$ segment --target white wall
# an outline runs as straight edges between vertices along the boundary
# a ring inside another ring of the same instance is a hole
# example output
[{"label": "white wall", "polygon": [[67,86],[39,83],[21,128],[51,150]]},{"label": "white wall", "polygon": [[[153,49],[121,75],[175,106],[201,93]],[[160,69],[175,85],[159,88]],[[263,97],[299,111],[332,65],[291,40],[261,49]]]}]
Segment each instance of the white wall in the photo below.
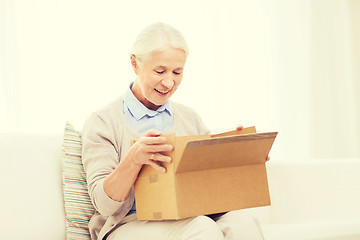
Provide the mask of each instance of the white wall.
[{"label": "white wall", "polygon": [[358,30],[360,5],[356,1],[264,0],[247,1],[243,0],[160,1],[127,1],[109,0],[105,1],[65,0],[0,0],[0,107],[3,113],[0,118],[0,132],[24,132],[61,133],[65,122],[70,120],[79,130],[90,113],[117,98],[134,78],[129,61],[129,50],[138,32],[147,25],[156,21],[163,21],[176,27],[184,34],[190,46],[190,55],[187,61],[183,83],[173,98],[196,109],[209,127],[215,131],[231,129],[240,123],[246,126],[255,125],[262,131],[280,131],[270,157],[274,160],[280,159],[299,160],[310,157],[360,157],[359,96],[359,62],[360,51]]},{"label": "white wall", "polygon": [[352,158],[360,156],[360,53],[360,1],[332,1],[326,2],[326,9],[322,1],[315,1],[312,8],[311,43],[311,99],[310,113],[311,115],[311,150],[315,157],[345,157]]}]

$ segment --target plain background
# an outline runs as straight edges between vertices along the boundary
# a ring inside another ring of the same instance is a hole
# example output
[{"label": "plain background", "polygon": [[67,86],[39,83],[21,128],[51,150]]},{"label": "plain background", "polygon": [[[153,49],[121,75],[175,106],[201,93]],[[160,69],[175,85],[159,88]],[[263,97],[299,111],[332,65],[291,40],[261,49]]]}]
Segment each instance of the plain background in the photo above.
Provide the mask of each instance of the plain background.
[{"label": "plain background", "polygon": [[89,114],[118,98],[135,78],[130,65],[129,52],[137,34],[147,25],[160,20],[179,29],[188,41],[190,52],[185,68],[184,80],[172,99],[194,108],[200,115],[207,126],[214,132],[233,129],[239,124],[246,126],[254,125],[261,131],[280,131],[270,155],[272,160],[300,161],[311,158],[360,158],[360,1],[352,0],[221,0],[185,0],[181,1],[143,0],[131,1],[109,0],[100,1],[78,0],[0,0],[0,133],[8,132],[50,134],[62,134],[65,122],[70,121],[79,131]]}]

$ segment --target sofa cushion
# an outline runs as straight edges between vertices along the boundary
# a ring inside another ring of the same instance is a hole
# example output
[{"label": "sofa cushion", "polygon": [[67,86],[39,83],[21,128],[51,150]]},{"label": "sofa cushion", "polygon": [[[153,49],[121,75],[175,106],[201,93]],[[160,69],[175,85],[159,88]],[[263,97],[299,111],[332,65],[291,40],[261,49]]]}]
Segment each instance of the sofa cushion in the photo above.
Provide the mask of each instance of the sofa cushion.
[{"label": "sofa cushion", "polygon": [[0,239],[9,239],[7,240],[22,239],[31,240],[38,239],[65,240],[65,232],[64,209],[62,197],[61,155],[62,134],[37,133],[22,132],[0,133],[0,204],[1,214]]},{"label": "sofa cushion", "polygon": [[63,183],[64,201],[66,220],[66,233],[67,239],[90,239],[88,224],[95,210],[91,202],[88,192],[86,177],[83,167],[81,157],[82,146],[81,145],[81,134],[75,130],[71,124],[67,122],[65,127],[62,152],[62,171]]}]

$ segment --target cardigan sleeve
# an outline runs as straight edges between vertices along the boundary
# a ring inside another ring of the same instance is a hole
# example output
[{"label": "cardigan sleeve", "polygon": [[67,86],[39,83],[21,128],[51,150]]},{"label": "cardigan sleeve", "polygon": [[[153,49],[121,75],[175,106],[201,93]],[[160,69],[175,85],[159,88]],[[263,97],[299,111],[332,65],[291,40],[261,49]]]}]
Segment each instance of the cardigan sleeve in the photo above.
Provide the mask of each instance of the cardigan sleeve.
[{"label": "cardigan sleeve", "polygon": [[90,117],[85,124],[82,133],[82,160],[87,179],[89,194],[95,208],[102,216],[109,216],[121,208],[124,203],[113,200],[104,192],[103,183],[105,178],[112,173],[119,163],[119,154],[116,148],[114,133],[114,129],[111,128],[111,124],[103,119],[95,113],[90,116]]}]

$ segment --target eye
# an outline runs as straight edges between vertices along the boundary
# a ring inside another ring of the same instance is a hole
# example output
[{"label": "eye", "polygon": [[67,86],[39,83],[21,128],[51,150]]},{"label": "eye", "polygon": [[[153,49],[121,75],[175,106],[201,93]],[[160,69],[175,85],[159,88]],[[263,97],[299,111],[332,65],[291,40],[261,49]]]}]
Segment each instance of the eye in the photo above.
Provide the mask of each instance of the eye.
[{"label": "eye", "polygon": [[156,73],[158,74],[162,74],[166,71],[159,71],[155,70]]},{"label": "eye", "polygon": [[174,72],[176,71],[172,72],[177,75],[180,75],[182,73],[180,72]]}]

